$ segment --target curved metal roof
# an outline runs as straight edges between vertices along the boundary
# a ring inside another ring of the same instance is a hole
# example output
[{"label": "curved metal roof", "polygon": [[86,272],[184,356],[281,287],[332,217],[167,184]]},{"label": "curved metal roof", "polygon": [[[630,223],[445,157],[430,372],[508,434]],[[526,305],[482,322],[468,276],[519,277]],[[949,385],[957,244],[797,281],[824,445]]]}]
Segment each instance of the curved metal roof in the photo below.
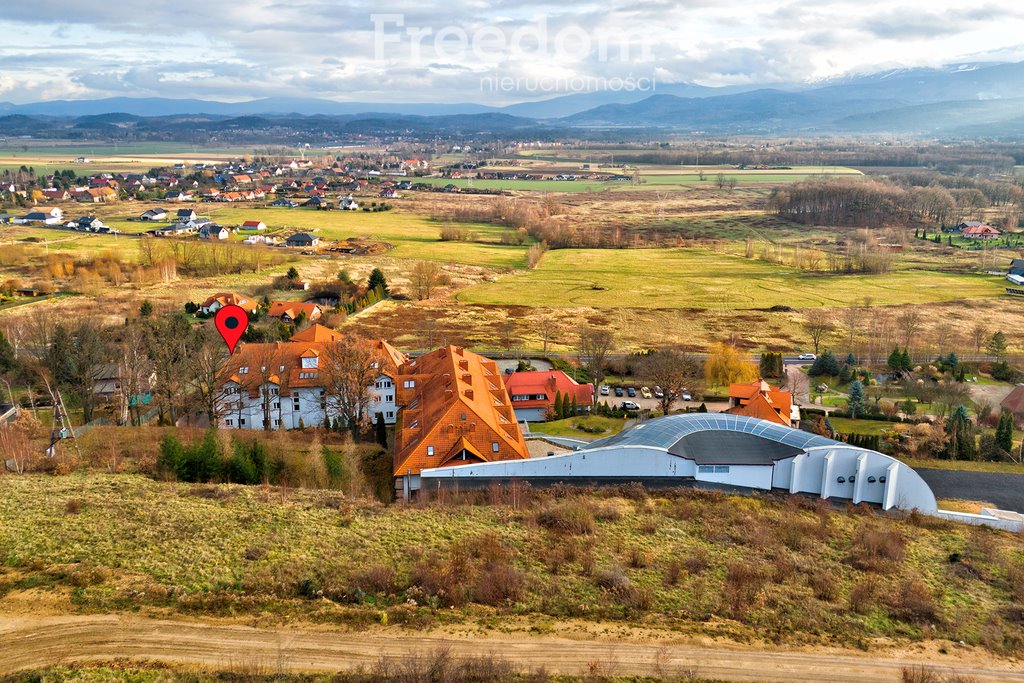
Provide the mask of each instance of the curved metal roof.
[{"label": "curved metal roof", "polygon": [[804,450],[820,446],[845,445],[832,439],[776,424],[768,421],[750,417],[725,413],[690,413],[666,416],[638,424],[618,434],[592,443],[585,450],[611,446],[646,446],[669,450],[682,438],[693,433],[718,431],[746,433]]}]

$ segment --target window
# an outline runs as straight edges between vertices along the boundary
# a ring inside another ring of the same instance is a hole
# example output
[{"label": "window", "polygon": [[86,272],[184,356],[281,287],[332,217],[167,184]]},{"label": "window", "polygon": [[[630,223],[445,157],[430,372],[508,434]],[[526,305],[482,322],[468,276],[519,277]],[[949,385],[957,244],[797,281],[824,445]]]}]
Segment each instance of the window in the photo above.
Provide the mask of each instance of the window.
[{"label": "window", "polygon": [[301,379],[314,379],[318,376],[318,372],[300,372],[299,377]]},{"label": "window", "polygon": [[301,367],[307,369],[318,368],[318,357],[303,357],[301,360]]},{"label": "window", "polygon": [[394,417],[394,413],[393,411],[389,411],[386,413],[386,417],[389,419],[393,419]]},{"label": "window", "polygon": [[698,473],[703,474],[728,474],[730,470],[730,467],[726,465],[700,465],[698,468]]},{"label": "window", "polygon": [[382,383],[383,385],[382,389],[383,388],[391,388],[393,385],[391,381],[390,380],[386,380]]},{"label": "window", "polygon": [[389,394],[385,396],[384,401],[390,403],[394,403],[394,396],[393,394]]},{"label": "window", "polygon": [[225,419],[225,425],[229,427],[232,427],[233,425],[233,420],[231,419]]},{"label": "window", "polygon": [[280,409],[280,403],[278,402],[274,402],[272,406],[272,409],[276,410]]},{"label": "window", "polygon": [[285,371],[285,367],[284,365],[280,365],[279,368],[279,372],[283,373]]},{"label": "window", "polygon": [[293,400],[293,407],[296,411],[300,410],[300,401],[299,397],[295,397]]},{"label": "window", "polygon": [[246,421],[245,418],[241,418],[240,421],[240,426],[244,426],[246,425]]},{"label": "window", "polygon": [[274,427],[280,427],[281,423],[281,420],[279,419],[274,419],[273,424]]},{"label": "window", "polygon": [[428,446],[427,449],[427,456],[430,457],[434,456],[434,447],[432,446]]},{"label": "window", "polygon": [[239,374],[248,374],[249,370],[248,366],[244,366],[239,368]]},{"label": "window", "polygon": [[492,442],[492,452],[496,453],[499,452],[500,446],[498,442]]},{"label": "window", "polygon": [[404,388],[408,389],[410,388],[414,388],[415,386],[415,380],[405,380],[404,383]]}]

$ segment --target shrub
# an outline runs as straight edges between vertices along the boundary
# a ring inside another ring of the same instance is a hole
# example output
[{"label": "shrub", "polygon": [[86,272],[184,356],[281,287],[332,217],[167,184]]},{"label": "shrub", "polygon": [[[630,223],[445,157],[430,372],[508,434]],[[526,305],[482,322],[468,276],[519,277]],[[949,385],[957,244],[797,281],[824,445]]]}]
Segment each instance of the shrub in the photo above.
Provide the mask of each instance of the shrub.
[{"label": "shrub", "polygon": [[838,586],[835,575],[827,571],[816,571],[808,575],[807,580],[809,586],[817,599],[828,602],[834,601],[838,596]]},{"label": "shrub", "polygon": [[520,600],[524,591],[524,579],[522,573],[511,565],[490,563],[478,575],[472,593],[472,599],[478,603],[493,606],[511,605]]},{"label": "shrub", "polygon": [[582,535],[587,535],[595,533],[595,523],[594,516],[586,506],[578,502],[566,502],[549,507],[538,512],[536,516],[536,522],[542,527],[560,533]]},{"label": "shrub", "polygon": [[890,608],[892,613],[902,620],[920,623],[930,623],[938,620],[936,602],[929,587],[922,581],[915,579],[902,582],[890,601]]},{"label": "shrub", "polygon": [[354,583],[361,590],[367,593],[389,595],[397,592],[395,571],[392,567],[384,565],[373,565],[364,570],[357,578]]},{"label": "shrub", "polygon": [[629,578],[621,567],[614,565],[599,569],[594,576],[594,583],[599,587],[605,590],[613,592],[621,591],[630,588],[632,585]]},{"label": "shrub", "polygon": [[728,612],[735,617],[739,617],[745,614],[748,606],[754,603],[762,589],[768,581],[767,573],[760,567],[752,563],[739,560],[733,560],[727,566],[726,576],[723,588],[723,599]]},{"label": "shrub", "polygon": [[854,538],[850,556],[852,565],[859,569],[876,571],[891,563],[897,563],[902,561],[905,555],[905,548],[906,542],[902,534],[894,530],[861,526]]},{"label": "shrub", "polygon": [[678,560],[673,558],[665,565],[662,576],[664,584],[671,587],[677,585],[681,576],[683,569],[682,563]]},{"label": "shrub", "polygon": [[878,581],[872,577],[868,577],[854,585],[850,591],[849,600],[849,606],[852,611],[858,614],[867,614],[873,609],[879,589]]}]

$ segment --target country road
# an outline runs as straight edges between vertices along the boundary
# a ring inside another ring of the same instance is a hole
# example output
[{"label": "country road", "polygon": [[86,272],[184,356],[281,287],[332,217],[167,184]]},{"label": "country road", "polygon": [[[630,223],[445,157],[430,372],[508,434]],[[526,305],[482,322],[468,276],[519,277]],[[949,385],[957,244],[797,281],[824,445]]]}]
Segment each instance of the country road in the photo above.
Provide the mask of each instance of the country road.
[{"label": "country road", "polygon": [[624,640],[579,640],[547,636],[500,636],[476,638],[403,632],[363,633],[317,629],[255,628],[217,623],[166,621],[124,616],[0,617],[0,674],[64,663],[130,659],[242,671],[335,671],[375,662],[383,656],[401,657],[447,649],[455,656],[496,655],[531,671],[543,666],[551,673],[582,673],[598,662],[603,672],[618,675],[667,675],[689,669],[704,677],[737,681],[838,681],[858,683],[896,683],[904,666],[925,664],[939,672],[960,674],[980,683],[1024,680],[1024,666],[982,659],[975,652],[970,660],[921,653],[914,658],[899,658],[852,652],[839,654],[668,644],[653,644]]}]

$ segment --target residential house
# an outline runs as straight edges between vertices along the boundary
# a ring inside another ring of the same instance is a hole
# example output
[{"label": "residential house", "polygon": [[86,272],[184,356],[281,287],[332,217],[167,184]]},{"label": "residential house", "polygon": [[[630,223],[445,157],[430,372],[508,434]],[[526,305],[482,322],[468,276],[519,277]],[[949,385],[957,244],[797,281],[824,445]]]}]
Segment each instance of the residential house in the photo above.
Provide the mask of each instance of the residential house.
[{"label": "residential house", "polygon": [[592,383],[580,384],[561,370],[516,372],[505,375],[505,384],[518,422],[535,422],[558,418],[553,414],[557,398],[570,402],[575,401],[580,410],[589,410],[593,403],[594,387]]},{"label": "residential house", "polygon": [[19,224],[23,224],[40,223],[46,225],[52,225],[59,224],[63,219],[63,213],[60,209],[51,207],[37,207],[36,209],[18,218],[13,219],[12,223]]},{"label": "residential house", "polygon": [[404,363],[396,376],[397,402],[401,407],[395,435],[394,474],[399,497],[408,498],[411,491],[418,488],[418,478],[422,469],[458,464],[468,464],[528,458],[528,451],[496,362],[456,346],[446,346]]},{"label": "residential house", "polygon": [[49,201],[65,201],[70,199],[70,195],[66,190],[59,188],[49,188],[41,191],[43,198]]},{"label": "residential house", "polygon": [[318,237],[305,233],[297,233],[290,236],[286,239],[286,245],[290,247],[313,247],[318,246],[320,241]]},{"label": "residential house", "polygon": [[[228,360],[222,372],[222,388],[218,408],[220,426],[235,429],[263,429],[265,419],[271,429],[294,429],[303,426],[322,426],[328,418],[335,420],[338,416],[336,401],[329,393],[330,353],[334,345],[348,343],[341,334],[320,325],[314,325],[291,337],[290,341],[267,344],[243,344]],[[370,401],[368,411],[372,420],[379,412],[387,423],[394,424],[397,417],[395,378],[399,366],[408,358],[384,340],[367,341],[373,352],[372,368],[376,373],[368,388]]]},{"label": "residential house", "polygon": [[972,239],[987,240],[996,239],[1001,235],[1000,231],[984,223],[983,225],[967,227],[962,230],[960,234],[966,239]]},{"label": "residential house", "polygon": [[1002,410],[1010,412],[1014,417],[1015,421],[1019,422],[1024,421],[1024,384],[1018,384],[1003,400],[1000,405]]},{"label": "residential house", "polygon": [[771,386],[762,380],[749,383],[735,383],[730,385],[729,394],[729,408],[723,412],[747,416],[766,420],[789,427],[800,421],[799,409],[792,401],[791,393]]},{"label": "residential house", "polygon": [[144,221],[161,221],[166,219],[167,213],[165,209],[161,208],[153,208],[144,212],[140,215],[139,220]]},{"label": "residential house", "polygon": [[74,197],[77,202],[84,203],[99,203],[112,202],[118,199],[117,191],[109,186],[102,186],[98,187],[91,187],[81,192],[76,193]]},{"label": "residential house", "polygon": [[198,238],[206,240],[225,240],[229,238],[230,234],[228,230],[222,226],[214,224],[207,224],[198,229]]},{"label": "residential house", "polygon": [[296,203],[286,198],[282,197],[274,200],[268,204],[269,207],[278,208],[294,208],[298,205]]},{"label": "residential house", "polygon": [[1008,275],[1024,276],[1024,259],[1013,259],[1010,264],[1008,272]]},{"label": "residential house", "polygon": [[177,220],[181,223],[187,223],[196,220],[198,217],[197,213],[192,209],[179,209],[176,216]]},{"label": "residential house", "polygon": [[351,195],[347,195],[340,198],[339,203],[339,207],[343,210],[357,211],[359,209],[359,205],[357,201]]},{"label": "residential house", "polygon": [[309,303],[289,301],[272,302],[267,315],[273,318],[278,318],[285,322],[293,322],[303,315],[307,322],[315,322],[322,317],[323,312],[320,306],[314,303]]},{"label": "residential house", "polygon": [[310,207],[324,210],[328,210],[334,207],[332,203],[319,196],[314,196],[300,205],[304,207]]},{"label": "residential house", "polygon": [[198,228],[194,225],[182,223],[177,223],[152,231],[155,236],[162,237],[175,237],[185,235],[195,234]]},{"label": "residential house", "polygon": [[191,201],[194,197],[193,193],[186,190],[182,190],[178,191],[171,191],[166,193],[165,200],[169,202],[182,202]]},{"label": "residential house", "polygon": [[254,220],[244,221],[241,226],[241,230],[246,231],[261,231],[266,229],[268,227],[261,221]]},{"label": "residential house", "polygon": [[77,230],[81,230],[89,232],[97,232],[102,228],[107,227],[100,220],[92,216],[84,216],[67,223],[67,227]]},{"label": "residential house", "polygon": [[254,245],[258,244],[267,245],[273,245],[277,243],[277,241],[274,237],[258,234],[254,234],[245,238],[241,243],[248,245]]},{"label": "residential house", "polygon": [[255,313],[258,308],[258,304],[254,299],[232,292],[219,292],[206,299],[199,307],[199,311],[204,315],[213,315],[221,308],[228,305],[233,305],[241,307],[248,313]]},{"label": "residential house", "polygon": [[974,227],[979,227],[985,224],[981,221],[963,221],[958,224],[947,229],[946,231],[952,233],[962,233],[963,230]]}]

